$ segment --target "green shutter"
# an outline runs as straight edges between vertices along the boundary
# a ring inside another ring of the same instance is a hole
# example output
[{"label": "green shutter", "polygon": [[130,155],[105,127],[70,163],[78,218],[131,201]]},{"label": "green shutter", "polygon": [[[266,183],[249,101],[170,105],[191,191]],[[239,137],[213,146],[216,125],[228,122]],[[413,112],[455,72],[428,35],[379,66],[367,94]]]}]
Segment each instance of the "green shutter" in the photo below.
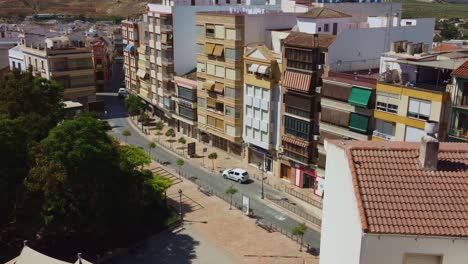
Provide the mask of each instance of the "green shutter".
[{"label": "green shutter", "polygon": [[348,102],[352,105],[364,108],[368,108],[369,103],[372,92],[372,90],[368,89],[361,88],[354,86],[353,86],[349,97]]},{"label": "green shutter", "polygon": [[366,134],[368,133],[368,129],[369,117],[354,113],[351,113],[350,118],[350,124],[349,126],[350,130],[360,133]]}]

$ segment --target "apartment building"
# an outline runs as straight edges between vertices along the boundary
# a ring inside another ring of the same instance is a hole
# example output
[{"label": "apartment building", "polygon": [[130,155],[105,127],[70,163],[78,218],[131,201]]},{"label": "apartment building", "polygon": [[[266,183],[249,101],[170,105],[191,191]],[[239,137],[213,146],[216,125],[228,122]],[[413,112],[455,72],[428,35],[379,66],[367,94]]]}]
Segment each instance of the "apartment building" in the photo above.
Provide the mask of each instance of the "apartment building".
[{"label": "apartment building", "polygon": [[270,12],[258,9],[246,10],[236,10],[220,12],[197,12],[196,23],[197,41],[196,52],[197,56],[198,106],[198,125],[201,140],[208,141],[214,146],[223,150],[239,155],[243,153],[245,145],[242,138],[243,116],[243,96],[244,82],[243,78],[244,68],[243,58],[244,54],[244,47],[250,44],[267,42],[268,30],[278,28],[292,27],[295,23],[295,14],[290,13]]},{"label": "apartment building", "polygon": [[367,141],[371,139],[374,126],[373,116],[375,105],[375,91],[379,72],[376,68],[375,70],[348,72],[339,72],[329,71],[326,75],[322,77],[322,85],[320,93],[321,108],[320,121],[320,139],[318,148],[319,152],[318,166],[322,170],[318,170],[318,174],[324,176],[325,162],[325,151],[323,145],[324,139],[350,139]]},{"label": "apartment building", "polygon": [[288,180],[293,184],[299,187],[312,188],[315,194],[320,196],[323,190],[318,187],[321,180],[316,174],[316,165],[318,156],[317,147],[319,131],[319,100],[316,93],[321,85],[321,79],[327,54],[327,49],[336,38],[332,35],[310,34],[292,31],[284,41],[283,50],[283,77],[281,82],[283,93],[283,103],[281,116],[283,116],[281,131],[281,144],[282,148],[280,177]]},{"label": "apartment building", "polygon": [[247,145],[246,154],[246,161],[253,166],[261,166],[267,173],[275,173],[279,171],[279,165],[277,157],[279,150],[279,132],[281,120],[280,114],[281,102],[281,89],[279,83],[281,76],[281,56],[274,53],[263,44],[260,44],[252,48],[246,48],[244,56],[244,64],[243,115],[243,137],[244,141]]},{"label": "apartment building", "polygon": [[24,61],[27,66],[31,67],[34,75],[59,82],[64,86],[64,96],[65,100],[75,101],[87,106],[88,103],[96,101],[96,88],[94,71],[91,47],[85,45],[82,35],[75,35],[52,37],[48,38],[44,35],[40,35],[24,33],[20,35],[20,43],[21,50],[24,55]]},{"label": "apartment building", "polygon": [[175,103],[175,112],[173,116],[176,121],[175,127],[177,131],[189,137],[196,138],[197,134],[197,88],[196,73],[194,74],[190,74],[183,77],[177,76],[174,77],[175,88],[175,95],[173,99]]},{"label": "apartment building", "polygon": [[459,142],[468,142],[468,61],[465,61],[462,65],[452,72],[453,83],[448,90],[451,92],[452,100],[452,105],[450,125],[448,137],[448,141]]},{"label": "apartment building", "polygon": [[125,46],[124,51],[124,65],[125,81],[127,89],[131,92],[137,93],[137,73],[138,67],[137,62],[138,60],[137,47],[139,47],[142,27],[142,21],[139,19],[128,19],[122,21],[122,39]]},{"label": "apartment building", "polygon": [[92,56],[95,73],[96,91],[101,92],[110,90],[111,86],[111,64],[109,60],[109,56],[108,52],[107,45],[102,39],[96,39],[90,42],[92,52]]},{"label": "apartment building", "polygon": [[372,139],[376,141],[388,140],[405,141],[418,141],[425,134],[424,129],[425,122],[429,120],[438,122],[440,126],[438,136],[439,140],[443,141],[447,140],[450,112],[450,94],[447,90],[447,84],[451,84],[451,72],[460,66],[468,57],[468,53],[458,52],[423,54],[425,43],[412,43],[404,41],[392,43],[392,51],[384,54],[381,60],[380,77],[376,87],[376,108],[374,112],[375,126]]}]

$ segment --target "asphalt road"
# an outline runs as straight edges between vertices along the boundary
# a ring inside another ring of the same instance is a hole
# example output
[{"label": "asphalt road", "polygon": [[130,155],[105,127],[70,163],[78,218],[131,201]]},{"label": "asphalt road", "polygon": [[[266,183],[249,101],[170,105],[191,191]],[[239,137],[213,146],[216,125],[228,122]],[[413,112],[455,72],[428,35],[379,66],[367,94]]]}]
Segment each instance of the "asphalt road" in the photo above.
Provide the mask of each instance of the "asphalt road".
[{"label": "asphalt road", "polygon": [[[261,199],[261,183],[256,181],[246,184],[241,184],[228,180],[222,178],[220,174],[214,174],[188,162],[181,168],[185,173],[197,178],[197,181],[204,186],[208,186],[219,193],[223,193],[229,186],[234,185],[239,191],[233,198],[240,205],[243,194],[250,198],[250,207],[255,215],[281,228],[290,232],[293,227],[297,226],[300,222],[287,215],[291,212],[280,209]],[[122,130],[129,130],[132,135],[128,137],[127,142],[132,145],[147,148],[149,141],[137,131],[129,124],[128,115],[124,107],[124,103],[123,99],[117,97],[116,93],[123,79],[123,71],[120,65],[114,65],[112,85],[113,91],[109,93],[98,94],[98,100],[104,100],[106,105],[107,115],[106,119],[113,128],[110,134],[122,139]],[[161,161],[166,161],[170,163],[168,166],[175,168],[178,157],[173,153],[158,147],[152,153]],[[304,236],[304,242],[315,248],[320,248],[320,233],[309,228]],[[265,184],[265,192],[280,198],[285,196],[280,192]]]}]

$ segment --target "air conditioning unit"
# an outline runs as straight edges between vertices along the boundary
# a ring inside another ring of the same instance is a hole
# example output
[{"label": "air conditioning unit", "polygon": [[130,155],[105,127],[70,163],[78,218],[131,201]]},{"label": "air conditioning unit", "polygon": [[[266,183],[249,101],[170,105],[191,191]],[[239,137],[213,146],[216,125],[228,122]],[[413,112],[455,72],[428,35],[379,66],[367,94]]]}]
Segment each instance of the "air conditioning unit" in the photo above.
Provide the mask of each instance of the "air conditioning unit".
[{"label": "air conditioning unit", "polygon": [[322,64],[318,64],[317,67],[318,70],[321,70],[323,66]]},{"label": "air conditioning unit", "polygon": [[314,141],[318,141],[320,139],[320,135],[314,135],[313,137]]},{"label": "air conditioning unit", "polygon": [[319,86],[315,88],[315,93],[320,94],[321,92],[321,88],[323,88]]},{"label": "air conditioning unit", "polygon": [[281,154],[284,150],[283,147],[279,147],[279,151]]}]

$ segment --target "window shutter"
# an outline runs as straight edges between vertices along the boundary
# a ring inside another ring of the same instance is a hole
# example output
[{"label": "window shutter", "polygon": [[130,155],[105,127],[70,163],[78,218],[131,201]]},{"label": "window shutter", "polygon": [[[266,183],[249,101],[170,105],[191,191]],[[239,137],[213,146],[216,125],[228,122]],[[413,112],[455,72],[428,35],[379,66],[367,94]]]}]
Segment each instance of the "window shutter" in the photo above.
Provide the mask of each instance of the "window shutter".
[{"label": "window shutter", "polygon": [[215,28],[215,38],[222,39],[226,38],[225,37],[225,28],[224,26],[216,25]]},{"label": "window shutter", "polygon": [[417,100],[410,98],[409,103],[408,111],[410,112],[417,113],[419,112],[419,106],[420,102]]}]

